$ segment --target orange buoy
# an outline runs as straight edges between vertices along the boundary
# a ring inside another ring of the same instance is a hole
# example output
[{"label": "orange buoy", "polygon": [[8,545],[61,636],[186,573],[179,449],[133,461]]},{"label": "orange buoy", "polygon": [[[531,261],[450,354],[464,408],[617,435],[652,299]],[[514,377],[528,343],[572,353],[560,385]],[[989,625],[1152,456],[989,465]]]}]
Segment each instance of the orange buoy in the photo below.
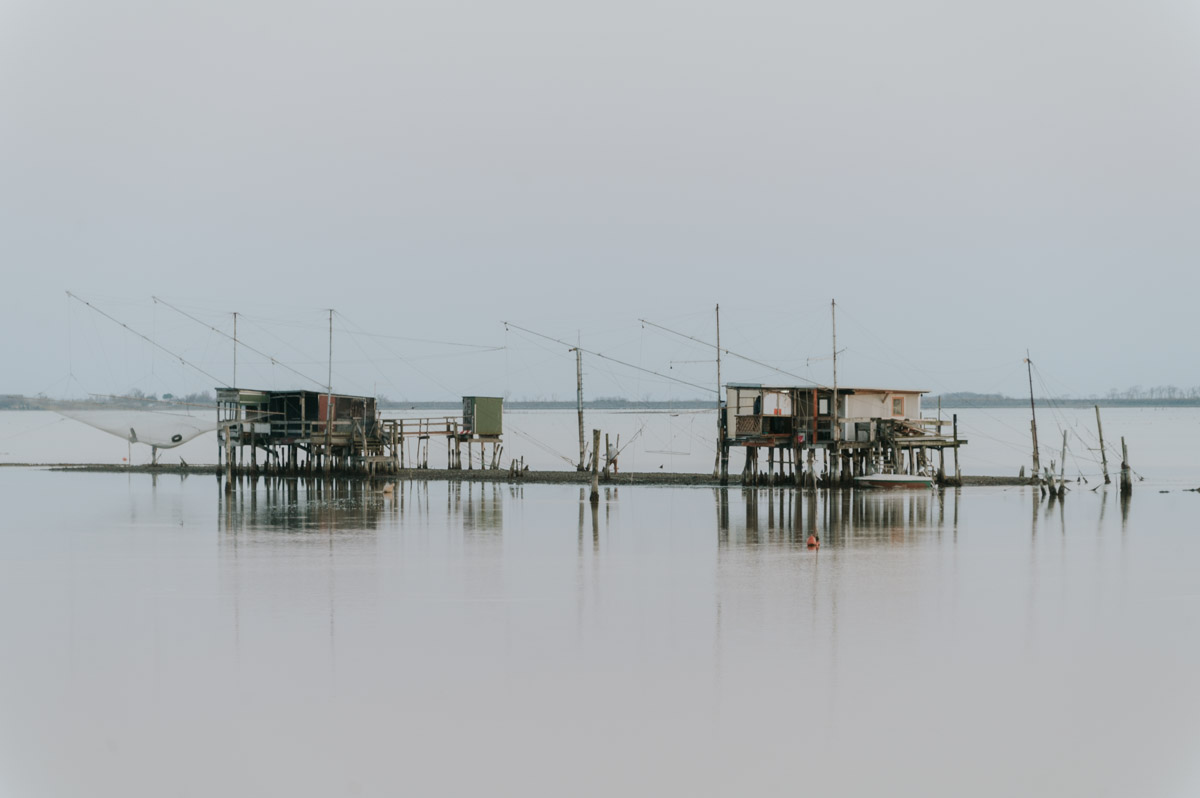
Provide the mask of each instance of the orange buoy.
[{"label": "orange buoy", "polygon": [[811,549],[815,549],[820,546],[820,542],[818,537],[814,533],[808,537],[807,542],[807,547]]}]

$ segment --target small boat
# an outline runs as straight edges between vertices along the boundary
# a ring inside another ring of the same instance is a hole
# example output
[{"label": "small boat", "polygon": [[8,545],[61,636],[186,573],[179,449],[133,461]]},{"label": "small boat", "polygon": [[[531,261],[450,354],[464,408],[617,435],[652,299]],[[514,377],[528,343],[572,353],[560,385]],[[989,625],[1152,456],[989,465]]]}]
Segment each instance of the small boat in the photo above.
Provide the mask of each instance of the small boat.
[{"label": "small boat", "polygon": [[875,473],[877,474],[861,475],[854,478],[854,484],[861,487],[895,489],[930,488],[934,487],[934,481],[931,477],[917,474],[897,474]]}]

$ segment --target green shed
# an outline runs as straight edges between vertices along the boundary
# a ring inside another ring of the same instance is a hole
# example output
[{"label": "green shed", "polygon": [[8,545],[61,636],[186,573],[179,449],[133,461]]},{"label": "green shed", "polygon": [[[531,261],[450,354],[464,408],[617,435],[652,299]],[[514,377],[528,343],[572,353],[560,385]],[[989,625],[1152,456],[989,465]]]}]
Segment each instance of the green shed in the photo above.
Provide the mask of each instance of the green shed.
[{"label": "green shed", "polygon": [[472,396],[463,398],[463,433],[484,436],[500,436],[502,432],[503,399],[499,397],[481,397]]}]

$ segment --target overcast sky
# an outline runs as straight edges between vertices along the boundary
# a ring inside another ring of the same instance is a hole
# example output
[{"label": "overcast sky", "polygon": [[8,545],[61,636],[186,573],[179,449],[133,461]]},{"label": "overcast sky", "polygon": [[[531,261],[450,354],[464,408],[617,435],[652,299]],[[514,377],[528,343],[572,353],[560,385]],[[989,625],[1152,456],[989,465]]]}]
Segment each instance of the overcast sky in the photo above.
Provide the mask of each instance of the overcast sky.
[{"label": "overcast sky", "polygon": [[[714,304],[721,303],[723,346],[822,383],[830,381],[830,299],[838,301],[839,383],[1022,394],[1027,347],[1052,393],[1084,395],[1132,385],[1199,385],[1196,257],[1200,250],[1200,9],[1195,2],[1024,1],[678,2],[264,2],[0,0],[0,253],[4,269],[0,393],[187,392],[232,379],[232,345],[217,333],[151,300],[156,295],[226,333],[240,312],[239,337],[286,368],[247,350],[239,354],[239,383],[268,387],[316,387],[326,382],[327,308],[335,308],[334,389],[416,399],[482,394],[573,398],[575,357],[563,347],[502,326],[504,320],[706,387],[716,382],[711,350],[638,323],[641,317],[711,342]],[[586,356],[588,395],[704,397],[704,391]],[[187,367],[64,294],[69,289],[196,365]],[[724,379],[791,384],[797,380],[730,357]]]}]

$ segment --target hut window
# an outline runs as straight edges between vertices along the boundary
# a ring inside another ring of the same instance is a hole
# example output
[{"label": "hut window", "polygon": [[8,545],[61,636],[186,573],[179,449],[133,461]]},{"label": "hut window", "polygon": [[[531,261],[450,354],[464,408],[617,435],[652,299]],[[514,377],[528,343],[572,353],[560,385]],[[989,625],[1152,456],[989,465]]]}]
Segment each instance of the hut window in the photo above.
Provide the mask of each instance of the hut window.
[{"label": "hut window", "polygon": [[904,416],[904,397],[893,397],[892,402],[892,416]]},{"label": "hut window", "polygon": [[818,401],[818,415],[829,415],[829,398],[821,397]]}]

